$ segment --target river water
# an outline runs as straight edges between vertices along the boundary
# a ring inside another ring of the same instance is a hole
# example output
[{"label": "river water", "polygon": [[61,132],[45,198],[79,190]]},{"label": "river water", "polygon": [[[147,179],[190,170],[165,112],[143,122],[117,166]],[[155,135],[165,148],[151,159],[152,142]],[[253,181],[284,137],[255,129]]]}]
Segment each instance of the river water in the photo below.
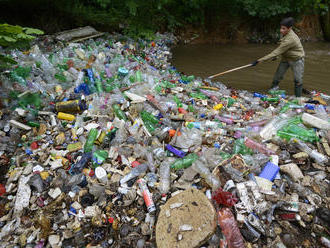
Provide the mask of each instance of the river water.
[{"label": "river water", "polygon": [[[232,44],[228,45],[218,44],[214,45],[208,44],[192,45],[178,46],[173,49],[173,65],[180,71],[188,75],[193,75],[205,78],[211,75],[215,74],[240,66],[247,64],[271,52],[277,46],[268,44]],[[306,54],[305,61],[304,88],[311,90],[316,90],[330,95],[330,43],[321,42],[315,43],[307,43],[303,44]],[[213,79],[220,82],[237,89],[243,89],[252,91],[265,92],[269,87],[279,62],[279,60],[261,63],[255,67],[251,67],[227,74]],[[280,84],[280,88],[287,90],[288,94],[293,94],[294,90],[293,75],[290,68],[285,76],[284,80]]]}]

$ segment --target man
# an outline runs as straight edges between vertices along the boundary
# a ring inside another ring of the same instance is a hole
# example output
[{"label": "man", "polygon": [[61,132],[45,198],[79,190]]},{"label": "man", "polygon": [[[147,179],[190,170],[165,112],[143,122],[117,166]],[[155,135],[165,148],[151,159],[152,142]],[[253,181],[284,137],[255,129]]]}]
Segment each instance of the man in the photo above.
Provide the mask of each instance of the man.
[{"label": "man", "polygon": [[263,57],[252,63],[254,67],[260,62],[271,60],[275,60],[278,56],[282,57],[281,61],[274,76],[271,88],[278,88],[279,84],[286,72],[289,67],[292,69],[294,76],[295,89],[295,93],[296,97],[300,97],[302,93],[303,82],[304,64],[304,59],[305,53],[303,47],[299,38],[292,29],[294,22],[294,20],[291,16],[282,20],[280,24],[280,32],[282,37],[280,40],[280,45],[274,50],[269,54]]}]

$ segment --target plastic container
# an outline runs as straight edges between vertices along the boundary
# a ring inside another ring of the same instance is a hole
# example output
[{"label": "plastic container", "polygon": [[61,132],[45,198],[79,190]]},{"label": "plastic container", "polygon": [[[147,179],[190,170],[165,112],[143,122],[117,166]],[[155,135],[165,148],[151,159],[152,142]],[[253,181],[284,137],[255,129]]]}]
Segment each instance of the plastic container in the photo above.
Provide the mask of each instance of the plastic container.
[{"label": "plastic container", "polygon": [[330,123],[327,121],[312,115],[307,113],[304,113],[302,116],[302,121],[307,124],[314,127],[321,129],[328,130],[330,130]]},{"label": "plastic container", "polygon": [[221,228],[222,232],[225,237],[228,247],[233,248],[245,248],[244,240],[241,234],[234,216],[229,208],[225,207],[218,211],[218,222]]},{"label": "plastic container", "polygon": [[84,146],[84,152],[91,152],[93,148],[95,140],[97,139],[98,134],[98,130],[94,128],[92,128],[89,132],[89,134],[88,134],[86,142]]},{"label": "plastic container", "polygon": [[70,114],[62,113],[64,112],[59,112],[57,116],[58,119],[71,121],[75,120],[75,116]]}]

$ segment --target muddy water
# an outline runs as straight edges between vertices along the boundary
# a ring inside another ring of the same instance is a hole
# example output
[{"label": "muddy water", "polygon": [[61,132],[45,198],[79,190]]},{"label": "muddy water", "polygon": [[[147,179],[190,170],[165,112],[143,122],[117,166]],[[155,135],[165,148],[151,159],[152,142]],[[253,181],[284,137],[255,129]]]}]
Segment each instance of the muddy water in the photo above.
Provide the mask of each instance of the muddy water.
[{"label": "muddy water", "polygon": [[[179,71],[189,75],[191,74],[205,78],[211,75],[250,63],[255,60],[271,52],[277,45],[241,44],[243,45],[207,45],[188,45],[175,47],[173,50],[173,63]],[[325,43],[319,42],[317,43],[307,43],[303,44],[306,52],[305,64],[304,87],[309,90],[317,90],[330,95],[330,43]],[[260,64],[255,67],[248,68],[221,76],[215,79],[235,88],[261,92],[265,92],[270,85],[274,74],[280,60]],[[280,85],[281,89],[285,89],[289,94],[293,94],[293,75],[291,69],[289,69]]]}]

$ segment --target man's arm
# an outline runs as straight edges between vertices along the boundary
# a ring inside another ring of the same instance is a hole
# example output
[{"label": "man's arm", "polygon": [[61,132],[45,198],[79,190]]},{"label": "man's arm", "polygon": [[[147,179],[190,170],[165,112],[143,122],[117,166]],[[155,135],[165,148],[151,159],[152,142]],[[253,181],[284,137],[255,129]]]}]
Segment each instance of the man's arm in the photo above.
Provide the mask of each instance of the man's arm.
[{"label": "man's arm", "polygon": [[278,56],[284,53],[289,49],[291,48],[292,44],[293,43],[289,40],[283,40],[280,45],[274,50],[269,54],[259,59],[258,62],[261,62],[276,58]]}]

